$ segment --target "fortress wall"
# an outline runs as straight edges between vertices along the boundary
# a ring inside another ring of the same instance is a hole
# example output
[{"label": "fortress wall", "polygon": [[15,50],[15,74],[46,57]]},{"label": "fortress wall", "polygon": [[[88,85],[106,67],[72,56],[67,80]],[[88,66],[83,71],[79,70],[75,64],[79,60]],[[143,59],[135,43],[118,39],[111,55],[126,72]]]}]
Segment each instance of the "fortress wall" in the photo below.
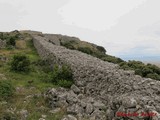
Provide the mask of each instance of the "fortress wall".
[{"label": "fortress wall", "polygon": [[65,63],[70,65],[73,72],[75,83],[79,88],[83,94],[93,97],[96,100],[101,100],[107,107],[108,111],[108,115],[110,115],[114,114],[118,111],[122,110],[122,108],[125,108],[125,110],[129,110],[134,108],[134,109],[138,111],[137,105],[141,106],[141,110],[154,110],[158,112],[160,112],[160,82],[158,81],[147,78],[143,78],[137,75],[136,75],[132,72],[119,69],[118,65],[107,62],[105,62],[99,59],[75,50],[70,50],[60,46],[53,45],[53,44],[48,42],[47,38],[35,35],[33,35],[34,40],[33,38],[34,45],[36,48],[40,56],[44,59],[52,59],[52,62],[61,64]]}]

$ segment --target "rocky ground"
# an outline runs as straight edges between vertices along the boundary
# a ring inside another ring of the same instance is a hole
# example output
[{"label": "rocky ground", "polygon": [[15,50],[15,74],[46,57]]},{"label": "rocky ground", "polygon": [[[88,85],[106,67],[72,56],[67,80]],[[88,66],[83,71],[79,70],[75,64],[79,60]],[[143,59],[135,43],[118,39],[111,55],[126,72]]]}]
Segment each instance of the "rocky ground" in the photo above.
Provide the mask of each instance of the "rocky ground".
[{"label": "rocky ground", "polygon": [[[52,59],[52,62],[61,64],[66,63],[70,65],[73,71],[75,83],[70,90],[68,90],[61,88],[56,89],[54,88],[48,90],[44,95],[54,112],[55,112],[61,109],[65,109],[67,113],[67,116],[64,116],[63,120],[89,120],[127,120],[160,120],[160,114],[159,116],[160,110],[160,82],[158,81],[147,78],[143,78],[137,75],[135,75],[133,71],[126,71],[119,69],[118,65],[106,62],[99,59],[83,53],[79,52],[75,50],[70,50],[60,46],[54,45],[53,43],[49,42],[48,38],[44,37],[40,35],[32,34],[34,38],[34,44],[40,56],[44,59]],[[127,115],[117,116],[120,112],[124,114],[127,113],[137,113],[140,115]],[[154,115],[150,115],[149,113],[154,113]],[[141,115],[143,113],[146,115]]]}]

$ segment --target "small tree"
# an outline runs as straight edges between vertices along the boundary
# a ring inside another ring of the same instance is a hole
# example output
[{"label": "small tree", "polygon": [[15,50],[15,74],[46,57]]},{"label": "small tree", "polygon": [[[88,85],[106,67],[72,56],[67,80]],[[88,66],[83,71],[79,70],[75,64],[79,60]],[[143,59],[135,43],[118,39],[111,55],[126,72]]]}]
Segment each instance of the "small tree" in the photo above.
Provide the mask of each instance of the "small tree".
[{"label": "small tree", "polygon": [[25,55],[14,55],[12,60],[11,63],[11,70],[12,70],[20,72],[28,72],[30,67],[30,62],[29,58]]}]

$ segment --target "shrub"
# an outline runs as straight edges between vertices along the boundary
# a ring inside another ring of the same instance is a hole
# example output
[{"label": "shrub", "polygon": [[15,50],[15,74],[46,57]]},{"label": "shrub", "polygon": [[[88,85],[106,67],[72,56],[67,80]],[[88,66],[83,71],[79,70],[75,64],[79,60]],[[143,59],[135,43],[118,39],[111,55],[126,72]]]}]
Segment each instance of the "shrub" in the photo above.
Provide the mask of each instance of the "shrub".
[{"label": "shrub", "polygon": [[67,65],[63,65],[60,70],[61,72],[60,71],[61,79],[72,80],[73,78],[72,77],[72,73],[71,68]]},{"label": "shrub", "polygon": [[73,45],[68,42],[62,44],[61,42],[61,45],[69,49],[75,50],[73,49],[75,49]]},{"label": "shrub", "polygon": [[100,46],[96,46],[96,47],[100,52],[105,53],[106,53],[106,51],[104,47]]},{"label": "shrub", "polygon": [[5,80],[1,80],[3,81],[0,81],[0,100],[3,99],[7,99],[7,98],[12,96],[14,92],[14,88],[10,82]]},{"label": "shrub", "polygon": [[127,65],[132,68],[134,69],[138,69],[136,68],[140,69],[144,68],[145,64],[143,62],[139,61],[132,60],[134,61],[128,61]]},{"label": "shrub", "polygon": [[154,72],[158,74],[160,74],[160,68],[158,66],[150,64],[147,64],[147,67],[153,70],[153,72]]},{"label": "shrub", "polygon": [[123,62],[119,63],[120,68],[126,70],[130,70],[131,69],[127,64],[127,62]]},{"label": "shrub", "polygon": [[148,73],[146,77],[158,80],[160,80],[160,75],[159,75],[156,73],[149,73],[149,75]]},{"label": "shrub", "polygon": [[57,85],[62,87],[67,88],[71,87],[73,83],[73,81],[63,80],[59,80],[57,84]]},{"label": "shrub", "polygon": [[30,69],[30,62],[29,58],[25,55],[14,55],[12,60],[11,63],[11,70],[12,70],[20,72],[28,72]]},{"label": "shrub", "polygon": [[15,46],[16,42],[16,41],[19,37],[21,35],[17,32],[6,33],[0,32],[0,39],[5,40],[7,44],[7,46]]},{"label": "shrub", "polygon": [[60,45],[61,45],[69,49],[75,50],[76,48],[75,49],[74,44],[78,44],[77,43],[76,41],[70,41],[62,42],[61,38],[60,40]]},{"label": "shrub", "polygon": [[114,63],[119,64],[117,63],[125,62],[121,59],[113,56],[108,55],[104,55],[106,56],[102,58],[102,60]]},{"label": "shrub", "polygon": [[55,65],[53,70],[50,75],[51,75],[50,79],[51,77],[51,82],[57,85],[64,87],[68,87],[73,83],[72,72],[69,66],[65,65],[61,65],[63,66],[61,67],[57,65]]},{"label": "shrub", "polygon": [[131,69],[135,70],[135,74],[138,75],[143,76],[142,70],[138,68],[136,69],[130,68],[128,69]]},{"label": "shrub", "polygon": [[8,37],[7,44],[8,45],[15,46],[16,42],[15,43],[16,39],[17,38],[11,37],[9,39]]},{"label": "shrub", "polygon": [[153,79],[160,80],[160,68],[158,66],[150,64],[145,65],[143,62],[139,61],[138,61],[132,60],[134,61],[122,62],[118,65],[120,65],[120,68],[129,70],[135,70],[135,74],[139,75],[143,77],[151,78]]},{"label": "shrub", "polygon": [[4,40],[3,39],[3,34],[4,33],[0,32],[0,39]]},{"label": "shrub", "polygon": [[153,70],[149,68],[146,66],[144,66],[141,71],[142,71],[142,76],[145,77],[147,76],[147,74],[153,73]]},{"label": "shrub", "polygon": [[51,72],[45,73],[41,76],[41,80],[44,82],[50,82],[54,84],[59,86],[68,88],[69,87],[73,84],[73,77],[72,72],[69,66],[67,65],[58,66],[57,63],[55,66],[54,64],[53,70],[49,71]]},{"label": "shrub", "polygon": [[78,50],[84,53],[86,53],[92,55],[93,53],[94,52],[90,49],[92,48],[86,47],[78,47]]}]

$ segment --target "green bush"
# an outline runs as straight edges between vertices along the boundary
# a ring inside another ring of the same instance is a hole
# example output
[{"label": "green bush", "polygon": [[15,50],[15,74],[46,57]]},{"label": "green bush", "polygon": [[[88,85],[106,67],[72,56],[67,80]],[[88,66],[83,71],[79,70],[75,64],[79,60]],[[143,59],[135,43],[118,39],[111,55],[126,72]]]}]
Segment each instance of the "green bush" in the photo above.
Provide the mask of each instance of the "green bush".
[{"label": "green bush", "polygon": [[127,62],[123,62],[119,63],[120,68],[126,70],[130,70],[131,69],[127,64]]},{"label": "green bush", "polygon": [[132,60],[134,61],[123,62],[119,64],[120,66],[120,68],[127,70],[135,70],[135,74],[139,75],[143,77],[151,78],[153,79],[160,80],[160,68],[155,65],[149,64],[145,65],[143,62],[139,61],[138,61]]},{"label": "green bush", "polygon": [[69,42],[65,42],[67,43],[61,43],[61,45],[69,49],[75,50],[74,49],[76,48]]},{"label": "green bush", "polygon": [[128,66],[135,69],[139,68],[140,69],[144,68],[145,64],[143,62],[139,61],[138,61],[132,60],[134,61],[128,61],[127,64]]},{"label": "green bush", "polygon": [[117,63],[125,62],[121,59],[113,56],[107,55],[105,55],[102,59],[101,57],[102,60],[114,63],[119,64]]},{"label": "green bush", "polygon": [[46,73],[45,70],[41,77],[41,79],[43,82],[50,83],[54,83],[52,84],[57,85],[59,86],[68,88],[69,87],[73,84],[73,78],[72,71],[68,65],[64,65],[60,66],[56,64],[57,65],[54,65],[53,69],[47,68],[50,69],[50,70],[51,71]]},{"label": "green bush", "polygon": [[140,68],[134,69],[129,67],[129,69],[127,70],[133,69],[131,70],[135,70],[135,74],[138,75],[143,76],[142,70]]},{"label": "green bush", "polygon": [[59,86],[66,88],[70,88],[72,86],[73,82],[74,81],[63,80],[59,80],[57,84]]},{"label": "green bush", "polygon": [[17,31],[17,33],[12,32],[10,33],[6,33],[0,32],[0,39],[5,40],[6,40],[7,46],[7,47],[14,46],[15,46],[16,42],[17,38],[18,39],[20,35]]},{"label": "green bush", "polygon": [[60,38],[60,45],[61,45],[69,49],[75,50],[76,48],[73,46],[78,43],[75,41],[70,41],[62,42]]},{"label": "green bush", "polygon": [[86,47],[78,47],[78,50],[84,53],[92,55],[93,53],[94,52],[90,49],[92,48]]},{"label": "green bush", "polygon": [[53,80],[50,80],[54,83],[58,84],[58,81],[61,80],[65,80],[72,81],[73,80],[72,76],[72,72],[69,66],[67,65],[63,65],[61,66],[55,65],[53,71],[51,73],[51,79]]},{"label": "green bush", "polygon": [[106,52],[105,48],[101,46],[96,46],[96,47],[100,52],[105,54]]},{"label": "green bush", "polygon": [[8,81],[4,80],[0,81],[0,100],[4,99],[8,99],[7,98],[12,96],[14,92],[14,88],[12,84]]},{"label": "green bush", "polygon": [[0,32],[0,39],[4,40],[3,39],[3,34],[4,33]]},{"label": "green bush", "polygon": [[126,70],[133,70],[136,72],[134,73],[143,77],[148,77],[150,78],[159,80],[160,78],[160,68],[155,65],[149,64],[145,65],[143,62],[139,61],[131,60],[127,62],[126,62],[123,60],[117,57],[109,55],[106,54],[106,51],[104,47],[100,46],[93,46],[93,48],[89,47],[79,46],[75,47],[76,45],[75,46],[75,41],[67,41],[62,43],[62,40],[59,41],[61,41],[61,45],[66,47],[67,48],[71,49],[75,49],[84,53],[91,55],[100,59],[104,61],[110,62],[112,63],[119,64],[120,68]]},{"label": "green bush", "polygon": [[147,67],[153,70],[154,73],[160,74],[160,68],[158,66],[151,64],[147,64]]},{"label": "green bush", "polygon": [[160,75],[159,75],[156,73],[149,73],[149,75],[148,73],[146,77],[154,79],[160,80]]},{"label": "green bush", "polygon": [[11,63],[11,70],[19,72],[28,72],[30,69],[30,62],[29,58],[25,55],[14,55],[12,60]]},{"label": "green bush", "polygon": [[16,38],[12,37],[10,37],[9,39],[8,37],[7,44],[8,46],[12,45],[10,46],[15,46],[16,42]]},{"label": "green bush", "polygon": [[146,66],[144,66],[141,70],[143,78],[144,76],[145,78],[148,74],[153,73],[153,70],[149,68]]}]

